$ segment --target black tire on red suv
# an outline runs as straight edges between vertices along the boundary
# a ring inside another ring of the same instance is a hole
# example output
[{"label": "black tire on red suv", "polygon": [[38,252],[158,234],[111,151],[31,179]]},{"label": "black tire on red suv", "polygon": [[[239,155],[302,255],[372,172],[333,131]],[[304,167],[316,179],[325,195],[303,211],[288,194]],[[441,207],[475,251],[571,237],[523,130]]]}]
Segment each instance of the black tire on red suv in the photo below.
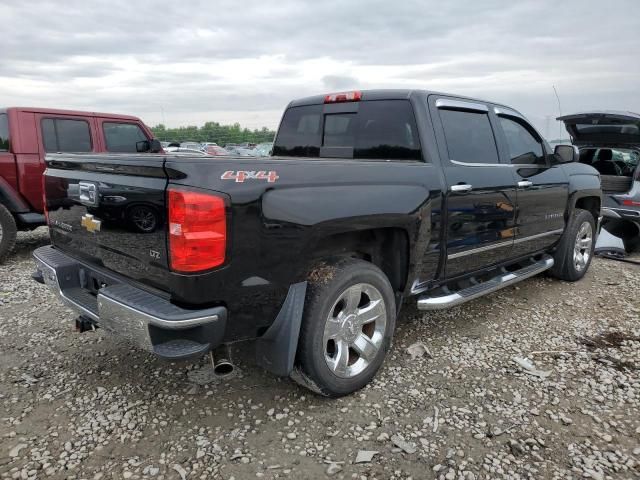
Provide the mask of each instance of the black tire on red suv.
[{"label": "black tire on red suv", "polygon": [[4,205],[0,204],[0,263],[4,261],[12,251],[15,244],[17,233],[17,228],[15,220],[11,213]]},{"label": "black tire on red suv", "polygon": [[295,367],[292,378],[302,385],[324,396],[339,397],[357,391],[369,383],[381,366],[390,347],[396,319],[396,312],[394,292],[387,277],[379,268],[367,261],[350,258],[326,260],[315,267],[310,274],[304,313],[299,340]]}]

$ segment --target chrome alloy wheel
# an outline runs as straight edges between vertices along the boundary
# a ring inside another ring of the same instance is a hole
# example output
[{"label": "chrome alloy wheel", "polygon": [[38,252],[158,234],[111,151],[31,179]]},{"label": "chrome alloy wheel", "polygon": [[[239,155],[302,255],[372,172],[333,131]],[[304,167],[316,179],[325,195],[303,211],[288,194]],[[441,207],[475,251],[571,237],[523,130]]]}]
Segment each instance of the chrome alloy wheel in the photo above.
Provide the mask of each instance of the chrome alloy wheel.
[{"label": "chrome alloy wheel", "polygon": [[351,378],[363,372],[374,359],[382,346],[387,325],[387,317],[386,306],[380,291],[372,285],[365,283],[360,283],[349,287],[341,294],[330,310],[325,326],[323,340],[324,357],[329,369],[337,376],[341,378]]},{"label": "chrome alloy wheel", "polygon": [[592,252],[593,234],[593,230],[591,224],[588,222],[584,222],[581,226],[576,237],[573,255],[573,260],[576,271],[581,272],[585,269],[589,261]]}]

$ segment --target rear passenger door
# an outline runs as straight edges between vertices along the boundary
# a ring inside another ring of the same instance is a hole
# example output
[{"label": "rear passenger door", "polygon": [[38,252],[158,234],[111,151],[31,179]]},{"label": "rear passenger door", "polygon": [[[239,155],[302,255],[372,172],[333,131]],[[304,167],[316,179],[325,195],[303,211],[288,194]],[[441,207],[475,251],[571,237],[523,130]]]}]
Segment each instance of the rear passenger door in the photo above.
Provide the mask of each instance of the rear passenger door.
[{"label": "rear passenger door", "polygon": [[568,201],[568,178],[562,167],[550,163],[551,153],[538,133],[518,112],[502,107],[495,107],[498,123],[498,140],[507,162],[511,164],[517,187],[517,207],[515,223],[514,254],[519,257],[524,256],[544,250],[558,241],[563,232]]},{"label": "rear passenger door", "polygon": [[436,95],[429,95],[430,111],[433,121],[447,187],[446,198],[446,277],[451,278],[508,260],[513,256],[513,245],[516,198],[515,182],[510,166],[501,162],[495,137],[495,118],[487,104]]}]

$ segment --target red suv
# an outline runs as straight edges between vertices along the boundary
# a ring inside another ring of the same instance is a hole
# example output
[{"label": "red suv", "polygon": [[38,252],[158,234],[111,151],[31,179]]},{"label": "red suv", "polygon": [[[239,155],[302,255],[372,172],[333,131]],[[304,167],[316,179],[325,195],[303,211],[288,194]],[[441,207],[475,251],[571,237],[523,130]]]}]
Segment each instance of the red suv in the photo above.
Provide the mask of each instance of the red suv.
[{"label": "red suv", "polygon": [[133,116],[52,109],[11,107],[0,110],[0,261],[4,260],[13,248],[18,230],[30,230],[45,224],[42,200],[42,174],[45,168],[44,157],[46,153],[59,152],[81,153],[96,152],[142,152],[161,151],[159,143],[153,139],[153,134],[139,118]]}]

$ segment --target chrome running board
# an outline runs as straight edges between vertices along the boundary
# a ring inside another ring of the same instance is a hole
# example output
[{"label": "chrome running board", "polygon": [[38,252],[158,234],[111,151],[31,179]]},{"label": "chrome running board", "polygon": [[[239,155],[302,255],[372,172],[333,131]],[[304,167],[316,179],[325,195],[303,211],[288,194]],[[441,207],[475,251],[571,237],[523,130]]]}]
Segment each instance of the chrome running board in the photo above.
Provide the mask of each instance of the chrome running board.
[{"label": "chrome running board", "polygon": [[438,310],[453,307],[493,292],[521,281],[536,275],[550,268],[554,265],[554,261],[551,256],[545,255],[541,259],[522,268],[511,272],[503,272],[496,276],[486,281],[476,284],[453,293],[448,292],[440,296],[429,296],[425,295],[420,297],[417,302],[417,306],[419,310]]}]

